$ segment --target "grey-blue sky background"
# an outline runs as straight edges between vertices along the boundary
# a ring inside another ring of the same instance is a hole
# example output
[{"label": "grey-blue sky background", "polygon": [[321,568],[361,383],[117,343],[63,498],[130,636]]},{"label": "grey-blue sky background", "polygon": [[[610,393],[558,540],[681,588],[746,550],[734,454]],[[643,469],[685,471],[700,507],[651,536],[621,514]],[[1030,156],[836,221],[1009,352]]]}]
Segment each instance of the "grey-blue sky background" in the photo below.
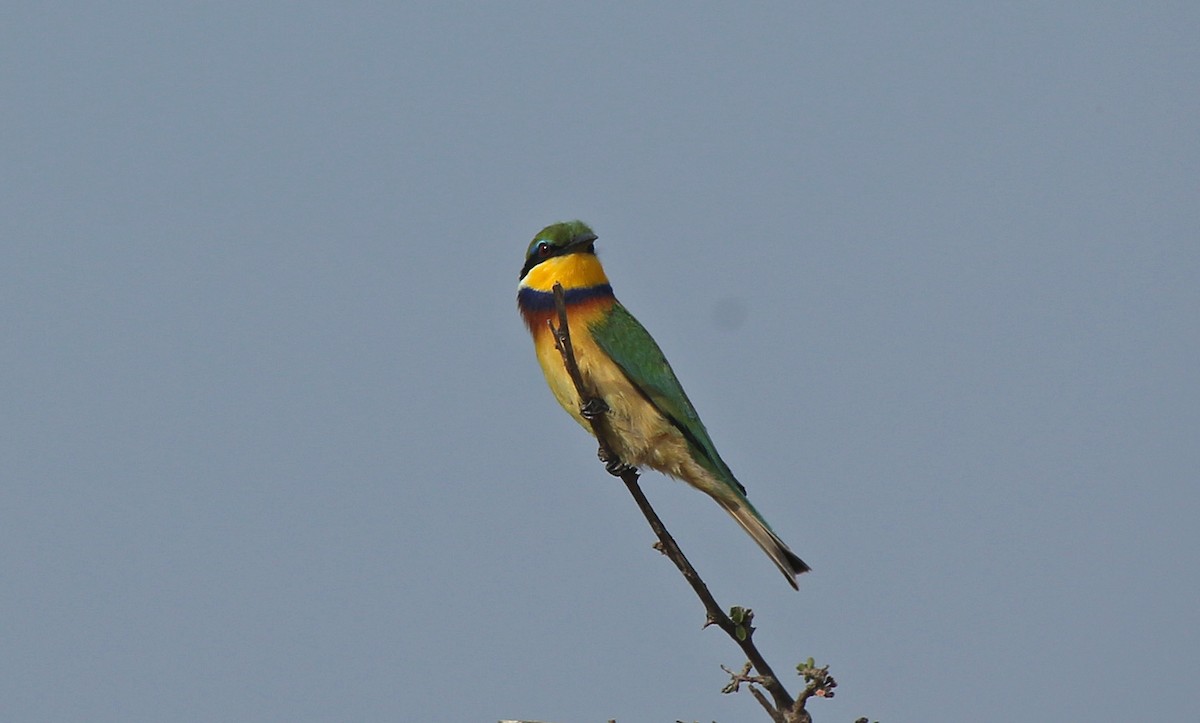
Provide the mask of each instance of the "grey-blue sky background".
[{"label": "grey-blue sky background", "polygon": [[815,568],[795,594],[738,528],[704,496],[650,473],[643,485],[721,601],[755,608],[764,651],[781,672],[808,655],[834,666],[839,696],[813,705],[818,721],[1196,720],[1193,674],[1200,659],[1200,7],[1194,3],[630,5],[607,4],[319,5],[10,3],[0,21],[0,329],[0,718],[7,720],[488,720],[520,716],[557,721],[763,720],[749,696],[721,696],[721,665],[743,662],[663,558],[625,490],[596,463],[593,442],[552,402],[513,303],[524,247],[541,225],[578,216],[593,225],[616,292],[661,342],[726,459],[779,533]]}]

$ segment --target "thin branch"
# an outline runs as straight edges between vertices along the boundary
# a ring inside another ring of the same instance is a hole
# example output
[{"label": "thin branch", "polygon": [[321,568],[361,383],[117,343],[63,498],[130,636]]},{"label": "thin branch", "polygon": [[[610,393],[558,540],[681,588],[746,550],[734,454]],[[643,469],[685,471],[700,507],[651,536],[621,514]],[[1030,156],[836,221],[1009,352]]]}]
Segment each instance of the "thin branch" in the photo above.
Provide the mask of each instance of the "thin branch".
[{"label": "thin branch", "polygon": [[750,676],[751,664],[747,661],[740,672],[735,672],[721,664],[721,669],[730,675],[731,680],[721,691],[727,694],[740,692],[741,683],[747,683],[749,691],[765,710],[775,723],[787,723],[785,717],[766,698],[759,688],[764,682],[760,676]]},{"label": "thin branch", "polygon": [[[803,705],[808,696],[799,701],[793,699],[753,642],[752,613],[746,609],[744,621],[736,624],[723,610],[663,524],[638,485],[637,469],[621,465],[613,450],[604,416],[607,406],[599,396],[586,386],[579,369],[570,335],[563,287],[557,282],[553,288],[558,320],[557,328],[552,320],[548,323],[581,402],[581,414],[590,422],[600,448],[600,455],[610,472],[622,479],[660,541],[659,549],[674,563],[702,602],[707,616],[705,627],[714,624],[724,631],[742,650],[759,675],[745,680],[776,723],[806,723],[811,720]],[[758,684],[769,692],[774,702],[773,707],[753,686]]]}]

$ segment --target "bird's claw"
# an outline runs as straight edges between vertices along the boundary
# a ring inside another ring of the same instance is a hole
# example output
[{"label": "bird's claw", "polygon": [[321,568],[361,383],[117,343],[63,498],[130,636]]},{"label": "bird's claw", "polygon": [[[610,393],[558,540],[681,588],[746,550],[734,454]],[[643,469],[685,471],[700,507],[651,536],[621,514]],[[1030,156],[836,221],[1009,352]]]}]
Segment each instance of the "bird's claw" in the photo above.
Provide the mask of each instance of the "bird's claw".
[{"label": "bird's claw", "polygon": [[592,397],[581,404],[580,411],[581,415],[589,421],[597,419],[609,411],[609,407],[601,397]]},{"label": "bird's claw", "polygon": [[598,451],[598,457],[604,463],[606,471],[613,476],[617,477],[621,477],[628,472],[636,471],[636,467],[626,464],[614,455],[609,455],[602,446]]}]

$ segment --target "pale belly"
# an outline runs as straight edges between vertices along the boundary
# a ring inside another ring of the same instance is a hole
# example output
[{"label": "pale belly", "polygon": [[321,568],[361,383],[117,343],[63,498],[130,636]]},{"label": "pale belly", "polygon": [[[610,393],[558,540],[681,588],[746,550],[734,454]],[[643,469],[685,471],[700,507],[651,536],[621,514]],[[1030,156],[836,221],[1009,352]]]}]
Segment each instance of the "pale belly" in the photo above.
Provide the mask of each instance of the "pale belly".
[{"label": "pale belly", "polygon": [[[596,391],[609,407],[605,420],[612,432],[614,451],[622,462],[635,466],[646,466],[686,482],[715,497],[722,498],[729,497],[729,488],[693,459],[685,436],[649,402],[616,365],[609,361],[590,339],[572,334],[572,338],[581,374],[587,387]],[[539,362],[552,392],[559,403],[588,433],[593,433],[591,422],[585,419],[580,412],[580,401],[573,383],[566,372],[561,354],[554,346],[550,333],[545,333],[549,343],[537,343]]]}]

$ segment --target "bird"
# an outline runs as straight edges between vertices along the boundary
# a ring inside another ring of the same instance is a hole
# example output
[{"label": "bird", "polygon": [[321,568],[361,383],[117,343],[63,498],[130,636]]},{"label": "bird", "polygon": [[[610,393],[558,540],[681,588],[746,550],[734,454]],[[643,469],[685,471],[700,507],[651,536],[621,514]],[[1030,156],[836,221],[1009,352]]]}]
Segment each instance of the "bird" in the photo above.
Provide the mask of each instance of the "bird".
[{"label": "bird", "polygon": [[648,467],[682,481],[712,497],[738,523],[765,552],[795,590],[797,576],[811,569],[781,540],[747,498],[745,490],[718,453],[702,421],[655,340],[616,298],[595,250],[597,235],[580,220],[551,224],[537,233],[529,244],[519,279],[517,307],[532,337],[539,365],[556,400],[580,424],[594,435],[590,421],[556,344],[549,322],[558,322],[553,287],[561,283],[574,354],[585,388],[599,396],[612,451],[619,460],[606,460],[609,471],[616,475],[625,467]]}]

